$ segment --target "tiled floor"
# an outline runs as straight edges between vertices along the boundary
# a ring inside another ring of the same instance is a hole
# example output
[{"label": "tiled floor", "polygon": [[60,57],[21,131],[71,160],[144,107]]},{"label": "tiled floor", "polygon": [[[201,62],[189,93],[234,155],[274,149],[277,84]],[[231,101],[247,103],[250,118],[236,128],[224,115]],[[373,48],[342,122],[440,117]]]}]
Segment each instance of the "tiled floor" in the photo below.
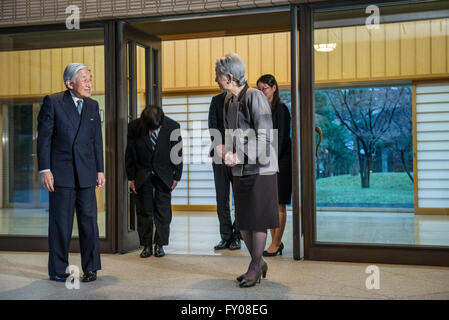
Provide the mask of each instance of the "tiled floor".
[{"label": "tiled floor", "polygon": [[[322,210],[317,212],[317,240],[322,242],[357,243],[420,245],[449,246],[449,215],[416,215],[412,212],[401,211],[397,212],[376,211]],[[175,212],[171,225],[170,246],[166,248],[178,253],[199,254],[216,254],[213,250],[213,244],[219,241],[219,231],[218,220],[215,212],[179,212]],[[48,231],[48,212],[43,209],[0,209],[0,235],[8,234],[46,236]],[[291,211],[288,211],[288,218],[283,241],[286,246],[286,253],[291,253],[292,229],[292,222]],[[105,233],[105,213],[99,213],[98,221],[101,238]],[[73,235],[78,235],[76,220],[75,218]]]},{"label": "tiled floor", "polygon": [[[420,266],[384,265],[378,264],[379,272],[379,289],[368,289],[366,283],[370,275],[367,271],[368,264],[307,261],[297,261],[292,258],[292,236],[291,215],[289,215],[284,238],[285,249],[282,256],[266,258],[269,268],[267,278],[253,288],[240,289],[234,278],[246,270],[250,257],[244,246],[236,251],[224,250],[215,252],[212,247],[219,241],[218,228],[218,220],[215,213],[198,213],[176,212],[172,221],[170,244],[165,248],[167,255],[163,258],[140,259],[138,250],[125,254],[102,254],[102,267],[97,281],[88,284],[80,283],[80,290],[68,290],[63,283],[56,283],[48,280],[47,267],[48,253],[8,252],[0,252],[0,299],[162,299],[166,300],[181,299],[254,300],[301,299],[449,299],[449,268]],[[375,217],[365,214],[356,214],[329,212],[320,217],[326,221],[321,224],[325,234],[339,236],[342,241],[355,239],[364,233],[359,231],[344,235],[351,227],[351,216],[356,216],[359,221],[376,221]],[[445,230],[444,219],[441,229],[441,217],[433,219],[418,220],[421,240],[426,237],[421,233],[427,229],[426,223],[436,223],[434,227],[430,226],[430,232]],[[69,262],[80,269],[81,262],[79,254],[71,254]],[[394,217],[392,221],[412,219],[404,213]],[[364,239],[376,239],[376,233],[374,232]],[[332,220],[344,216],[343,224]],[[336,232],[338,228],[343,228],[341,232]]]},{"label": "tiled floor", "polygon": [[[160,300],[195,299],[233,300],[242,303],[246,300],[280,300],[357,299],[442,299],[449,300],[449,268],[435,267],[388,265],[379,265],[378,289],[369,289],[366,284],[371,274],[365,273],[369,264],[307,261],[297,261],[287,256],[266,258],[268,265],[268,276],[253,288],[240,289],[235,278],[246,270],[249,260],[246,251],[236,252],[225,250],[219,256],[169,253],[163,258],[152,257],[145,259],[139,258],[139,250],[126,254],[102,254],[102,270],[98,272],[98,280],[91,283],[80,283],[79,289],[68,290],[64,283],[58,283],[48,280],[47,269],[48,253],[0,252],[0,300],[8,299],[97,300],[110,299],[156,299]],[[81,263],[79,254],[70,254],[70,263],[79,268]]]}]

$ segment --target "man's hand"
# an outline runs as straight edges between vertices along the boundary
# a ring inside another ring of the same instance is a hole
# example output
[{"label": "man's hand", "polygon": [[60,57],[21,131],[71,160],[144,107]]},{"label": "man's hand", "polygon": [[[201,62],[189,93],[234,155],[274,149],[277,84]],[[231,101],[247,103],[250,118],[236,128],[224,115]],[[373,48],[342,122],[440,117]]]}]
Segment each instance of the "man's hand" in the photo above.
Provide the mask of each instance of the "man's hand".
[{"label": "man's hand", "polygon": [[54,190],[54,178],[52,173],[50,172],[52,171],[47,171],[42,173],[41,174],[41,182],[43,187],[50,192],[53,192]]},{"label": "man's hand", "polygon": [[172,183],[171,191],[173,191],[176,187],[178,183],[178,181],[174,180],[173,181],[173,185]]},{"label": "man's hand", "polygon": [[105,179],[104,174],[103,172],[98,172],[97,175],[97,187],[100,188],[104,187],[105,183]]},{"label": "man's hand", "polygon": [[137,194],[135,187],[135,180],[130,180],[129,182],[129,186],[131,190],[132,190],[134,194]]},{"label": "man's hand", "polygon": [[217,152],[218,156],[222,158],[223,159],[225,159],[225,145],[218,145],[217,147],[216,145],[215,151]]}]

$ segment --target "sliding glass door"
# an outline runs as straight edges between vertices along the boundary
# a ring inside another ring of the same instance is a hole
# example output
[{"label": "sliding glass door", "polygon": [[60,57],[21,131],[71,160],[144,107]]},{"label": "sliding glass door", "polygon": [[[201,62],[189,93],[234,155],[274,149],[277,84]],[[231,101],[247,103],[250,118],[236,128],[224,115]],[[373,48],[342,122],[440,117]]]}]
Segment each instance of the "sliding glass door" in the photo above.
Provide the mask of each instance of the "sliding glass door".
[{"label": "sliding glass door", "polygon": [[449,265],[449,176],[447,176],[449,143],[446,128],[449,128],[449,81],[441,79],[449,77],[449,16],[441,1],[431,2],[405,1],[393,5],[385,2],[370,6],[362,5],[341,8],[334,5],[299,6],[299,30],[310,34],[299,34],[298,109],[298,159],[299,195],[298,210],[304,231],[304,257],[312,259]]}]

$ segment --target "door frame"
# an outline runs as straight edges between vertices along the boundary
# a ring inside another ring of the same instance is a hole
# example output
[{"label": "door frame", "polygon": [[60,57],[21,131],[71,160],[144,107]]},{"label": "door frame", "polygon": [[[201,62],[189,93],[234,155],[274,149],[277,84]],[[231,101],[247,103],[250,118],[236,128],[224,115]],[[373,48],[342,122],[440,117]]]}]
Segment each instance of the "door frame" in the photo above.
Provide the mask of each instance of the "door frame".
[{"label": "door frame", "polygon": [[[114,183],[114,169],[116,166],[115,155],[116,135],[114,122],[116,105],[115,100],[115,60],[110,58],[115,57],[114,38],[114,23],[110,21],[104,21],[100,22],[93,22],[83,23],[83,30],[103,28],[104,61],[105,77],[105,103],[108,107],[105,113],[106,134],[102,139],[107,139],[105,154],[105,166],[108,171],[107,174],[108,179],[105,186],[106,202],[106,238],[100,238],[100,251],[103,253],[110,253],[115,252],[115,227],[116,205],[115,201],[116,189]],[[0,251],[23,251],[48,252],[48,236],[18,235],[0,235]],[[1,28],[0,34],[11,34],[18,33],[67,31],[65,25],[46,25],[19,27]],[[70,245],[70,252],[80,252],[80,248],[78,238],[72,238]],[[6,50],[17,50],[28,49],[19,43]],[[45,43],[48,47],[43,46],[42,49],[60,47],[53,43]],[[17,101],[14,97],[10,97],[7,99]],[[78,38],[76,44],[82,43]]]},{"label": "door frame", "polygon": [[[293,186],[294,194],[299,200],[297,205],[293,207],[294,254],[296,260],[303,258],[300,246],[304,236],[304,259],[311,260],[357,262],[420,265],[449,266],[449,247],[439,247],[402,245],[316,243],[316,212],[315,167],[314,149],[315,145],[314,120],[314,50],[313,46],[314,26],[313,14],[315,9],[323,7],[319,5],[291,4],[291,11],[292,57],[300,56],[298,60],[292,58],[292,129],[299,127],[292,139],[293,159],[294,163],[293,172],[294,181]],[[325,3],[327,7],[338,7],[343,5],[341,1],[334,4]],[[296,32],[299,32],[299,42],[297,46],[294,40]],[[389,1],[373,1],[373,3],[380,3]],[[299,79],[299,85],[295,83],[294,79]],[[344,4],[355,3],[347,0]],[[295,161],[297,156],[299,157],[299,161]],[[297,234],[300,230],[304,232]],[[294,63],[299,60],[299,64]]]},{"label": "door frame", "polygon": [[[136,48],[137,44],[145,45],[145,80],[146,104],[162,105],[161,82],[162,77],[161,70],[162,63],[161,50],[161,40],[153,35],[148,34],[133,27],[123,20],[119,20],[115,22],[116,36],[116,65],[117,69],[116,80],[117,117],[116,121],[117,135],[116,155],[117,167],[114,179],[117,193],[115,197],[117,202],[116,213],[116,252],[125,253],[139,248],[139,238],[137,230],[137,220],[133,198],[127,198],[130,193],[125,170],[125,152],[127,141],[127,128],[129,121],[138,117],[137,108],[137,85],[136,81],[137,75]],[[154,52],[158,52],[156,59],[157,65],[155,67]]]}]

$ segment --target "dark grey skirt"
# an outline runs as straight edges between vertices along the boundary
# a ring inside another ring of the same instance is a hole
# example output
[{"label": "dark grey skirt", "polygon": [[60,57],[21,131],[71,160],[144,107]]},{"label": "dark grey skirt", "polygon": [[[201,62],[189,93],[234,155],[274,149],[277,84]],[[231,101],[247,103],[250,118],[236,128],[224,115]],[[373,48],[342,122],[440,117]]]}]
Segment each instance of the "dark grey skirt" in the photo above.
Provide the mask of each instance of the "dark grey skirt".
[{"label": "dark grey skirt", "polygon": [[236,228],[239,230],[247,230],[258,231],[275,228],[279,228],[278,200],[277,179],[277,174],[270,175],[259,175],[233,176],[233,182],[235,205],[235,216]]}]

